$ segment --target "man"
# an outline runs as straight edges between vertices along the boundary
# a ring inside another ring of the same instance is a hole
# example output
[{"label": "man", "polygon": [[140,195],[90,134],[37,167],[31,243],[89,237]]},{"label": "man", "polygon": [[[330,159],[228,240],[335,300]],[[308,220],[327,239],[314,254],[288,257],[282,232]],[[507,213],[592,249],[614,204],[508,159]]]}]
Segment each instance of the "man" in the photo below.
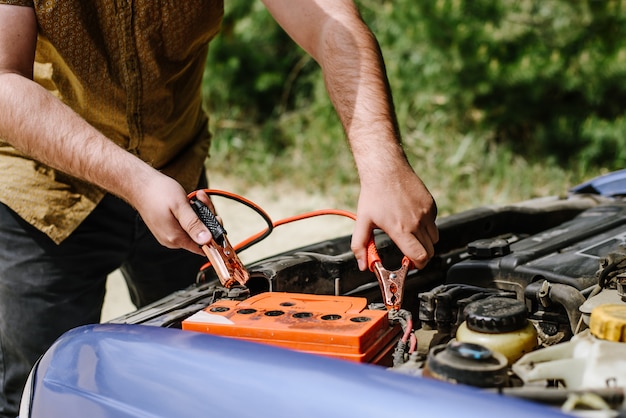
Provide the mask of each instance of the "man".
[{"label": "man", "polygon": [[[0,0],[0,210],[0,416],[14,416],[26,375],[36,358],[64,331],[81,324],[98,322],[107,274],[121,265],[136,306],[142,306],[192,282],[203,261],[199,245],[209,242],[210,234],[187,202],[186,193],[203,185],[203,165],[208,146],[207,119],[201,108],[201,83],[208,42],[217,34],[223,11],[221,0],[188,0],[177,2],[138,0]],[[340,117],[356,161],[361,187],[352,247],[361,269],[366,269],[366,245],[374,228],[382,228],[419,269],[425,265],[439,236],[435,225],[436,209],[433,198],[408,163],[402,149],[382,59],[375,38],[362,21],[354,4],[348,0],[263,0],[273,17],[321,66],[329,95]]]}]

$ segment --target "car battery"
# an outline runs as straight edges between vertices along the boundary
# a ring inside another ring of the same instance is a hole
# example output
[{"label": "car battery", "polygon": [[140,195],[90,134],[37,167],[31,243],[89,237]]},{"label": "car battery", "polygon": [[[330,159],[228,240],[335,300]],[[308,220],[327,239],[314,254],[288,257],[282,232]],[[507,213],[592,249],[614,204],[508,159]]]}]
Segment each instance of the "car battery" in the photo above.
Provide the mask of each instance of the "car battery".
[{"label": "car battery", "polygon": [[201,332],[279,346],[300,351],[364,363],[388,365],[393,350],[401,332],[400,327],[390,325],[386,310],[369,309],[365,298],[356,297],[270,292],[266,292],[251,297],[243,301],[221,300],[214,303],[183,321],[182,329]]}]

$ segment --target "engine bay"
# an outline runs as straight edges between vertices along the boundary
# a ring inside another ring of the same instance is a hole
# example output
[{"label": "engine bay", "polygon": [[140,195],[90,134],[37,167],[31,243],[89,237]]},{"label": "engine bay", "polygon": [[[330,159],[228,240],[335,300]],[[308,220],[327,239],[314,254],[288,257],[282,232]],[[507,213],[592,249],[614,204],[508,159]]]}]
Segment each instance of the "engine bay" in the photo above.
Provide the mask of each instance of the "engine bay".
[{"label": "engine bay", "polygon": [[[382,302],[380,286],[372,272],[359,270],[350,248],[350,236],[343,236],[292,250],[246,265],[250,276],[246,286],[223,287],[211,267],[200,271],[197,284],[141,309],[109,322],[174,328],[238,338],[351,361],[375,364],[396,372],[465,385],[554,406],[576,416],[625,417],[624,392],[626,388],[626,199],[579,191],[565,196],[535,199],[513,205],[481,207],[441,218],[438,222],[440,237],[435,256],[424,270],[408,270],[401,309],[387,309]],[[403,256],[387,235],[379,231],[374,238],[381,259],[388,268],[401,265]]]}]

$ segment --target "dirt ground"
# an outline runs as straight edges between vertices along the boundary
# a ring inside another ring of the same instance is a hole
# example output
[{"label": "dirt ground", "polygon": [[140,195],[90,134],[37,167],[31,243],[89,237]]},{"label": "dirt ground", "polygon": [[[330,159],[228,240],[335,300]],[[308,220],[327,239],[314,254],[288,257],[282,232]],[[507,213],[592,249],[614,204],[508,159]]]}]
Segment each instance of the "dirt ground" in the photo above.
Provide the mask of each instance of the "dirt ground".
[{"label": "dirt ground", "polygon": [[[260,206],[274,221],[319,209],[347,209],[343,207],[337,207],[333,196],[307,194],[286,184],[275,183],[265,186],[243,187],[236,180],[212,175],[211,180],[211,188],[237,193]],[[277,227],[269,237],[260,243],[241,253],[240,257],[245,264],[279,252],[352,232],[353,220],[341,216],[329,215],[296,222]],[[256,213],[241,204],[224,198],[217,197],[213,199],[218,213],[222,218],[231,244],[235,244],[265,228],[265,223]],[[116,271],[108,277],[107,290],[102,315],[103,322],[133,311],[135,308],[130,301],[125,283],[120,273]]]}]

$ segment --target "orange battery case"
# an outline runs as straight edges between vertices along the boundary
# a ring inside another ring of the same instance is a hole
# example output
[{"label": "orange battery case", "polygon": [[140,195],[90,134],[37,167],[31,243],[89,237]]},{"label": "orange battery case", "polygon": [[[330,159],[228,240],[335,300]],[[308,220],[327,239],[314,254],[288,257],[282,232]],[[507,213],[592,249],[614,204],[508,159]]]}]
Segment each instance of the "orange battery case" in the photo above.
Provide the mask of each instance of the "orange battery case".
[{"label": "orange battery case", "polygon": [[390,326],[386,310],[372,310],[367,308],[366,298],[340,296],[266,292],[241,301],[224,300],[216,302],[183,321],[182,326],[184,330],[195,331],[284,347],[300,351],[354,361],[387,365],[400,333],[399,326]]}]

